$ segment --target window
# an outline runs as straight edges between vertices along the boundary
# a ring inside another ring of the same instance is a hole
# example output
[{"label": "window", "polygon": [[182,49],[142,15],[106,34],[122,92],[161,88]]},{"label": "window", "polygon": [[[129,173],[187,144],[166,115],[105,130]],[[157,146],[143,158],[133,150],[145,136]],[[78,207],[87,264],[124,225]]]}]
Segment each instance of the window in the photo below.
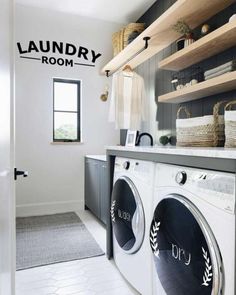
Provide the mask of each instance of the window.
[{"label": "window", "polygon": [[53,81],[53,142],[78,142],[81,140],[80,119],[80,94],[81,82],[74,80],[58,79],[54,78]]}]

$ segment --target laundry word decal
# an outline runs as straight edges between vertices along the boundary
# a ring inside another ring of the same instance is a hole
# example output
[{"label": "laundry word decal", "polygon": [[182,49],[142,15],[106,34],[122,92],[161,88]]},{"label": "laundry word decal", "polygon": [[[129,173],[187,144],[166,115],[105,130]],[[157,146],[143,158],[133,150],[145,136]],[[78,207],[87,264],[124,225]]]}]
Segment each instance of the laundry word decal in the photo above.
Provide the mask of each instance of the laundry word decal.
[{"label": "laundry word decal", "polygon": [[101,57],[101,53],[99,53],[94,50],[89,49],[85,47],[75,45],[71,43],[67,43],[54,41],[34,41],[30,40],[26,46],[21,44],[20,42],[17,42],[17,48],[21,58],[33,60],[41,61],[42,64],[64,66],[73,67],[74,65],[79,66],[83,66],[94,67],[97,60]]}]

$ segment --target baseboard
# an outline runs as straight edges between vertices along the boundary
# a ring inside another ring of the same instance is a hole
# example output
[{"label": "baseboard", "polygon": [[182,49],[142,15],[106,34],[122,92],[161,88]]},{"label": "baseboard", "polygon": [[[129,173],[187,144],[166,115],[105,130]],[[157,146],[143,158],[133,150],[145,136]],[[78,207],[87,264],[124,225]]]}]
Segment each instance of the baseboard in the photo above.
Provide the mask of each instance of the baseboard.
[{"label": "baseboard", "polygon": [[82,201],[67,201],[65,202],[53,202],[47,203],[29,204],[17,205],[16,208],[16,217],[39,216],[42,215],[62,213],[74,211],[83,210],[84,206],[84,202]]}]

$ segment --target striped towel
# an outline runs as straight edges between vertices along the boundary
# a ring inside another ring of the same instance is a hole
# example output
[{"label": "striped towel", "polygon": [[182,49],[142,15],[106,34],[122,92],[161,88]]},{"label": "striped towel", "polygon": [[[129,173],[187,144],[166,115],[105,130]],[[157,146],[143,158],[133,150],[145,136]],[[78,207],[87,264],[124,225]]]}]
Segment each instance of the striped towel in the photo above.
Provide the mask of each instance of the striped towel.
[{"label": "striped towel", "polygon": [[233,68],[236,67],[236,60],[234,60],[229,62],[228,62],[212,69],[208,70],[203,74],[206,76],[207,76],[217,73],[219,71],[225,70],[226,68],[233,67]]},{"label": "striped towel", "polygon": [[207,77],[204,73],[205,77],[205,80],[208,80],[224,74],[230,72],[234,70],[234,69],[231,65],[231,67],[226,68],[223,70],[217,72],[211,75],[207,75]]}]

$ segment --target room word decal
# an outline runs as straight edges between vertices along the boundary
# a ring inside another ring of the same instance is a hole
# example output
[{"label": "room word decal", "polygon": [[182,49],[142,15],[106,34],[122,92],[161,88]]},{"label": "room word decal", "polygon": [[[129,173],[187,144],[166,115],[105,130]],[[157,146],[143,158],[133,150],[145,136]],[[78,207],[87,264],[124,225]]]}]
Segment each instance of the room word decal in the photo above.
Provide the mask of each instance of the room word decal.
[{"label": "room word decal", "polygon": [[17,47],[21,58],[33,60],[41,61],[42,64],[63,66],[72,67],[75,65],[80,66],[95,67],[95,64],[98,58],[101,57],[101,53],[98,53],[85,47],[79,46],[69,43],[60,42],[52,41],[32,41],[32,40],[28,42],[27,46],[23,46],[20,42],[17,42]]}]

